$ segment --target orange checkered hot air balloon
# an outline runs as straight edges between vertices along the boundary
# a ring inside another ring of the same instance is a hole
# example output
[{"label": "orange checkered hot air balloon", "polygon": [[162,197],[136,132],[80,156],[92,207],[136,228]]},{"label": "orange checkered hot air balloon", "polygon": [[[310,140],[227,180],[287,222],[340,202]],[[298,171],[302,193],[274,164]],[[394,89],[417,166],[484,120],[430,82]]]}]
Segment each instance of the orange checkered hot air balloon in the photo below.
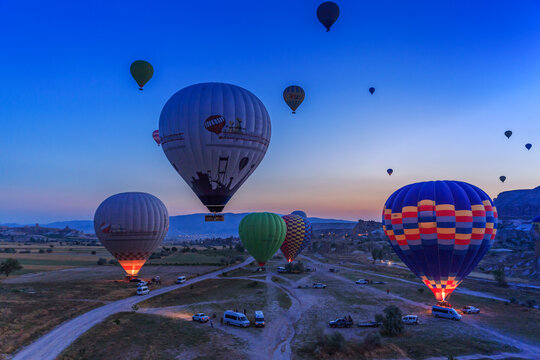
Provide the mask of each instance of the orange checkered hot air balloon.
[{"label": "orange checkered hot air balloon", "polygon": [[288,262],[292,262],[307,245],[309,244],[312,231],[310,222],[307,218],[296,214],[291,214],[283,216],[287,227],[287,231],[285,239],[280,249],[284,255]]},{"label": "orange checkered hot air balloon", "polygon": [[102,202],[96,211],[94,218],[94,227],[96,235],[107,249],[118,261],[129,276],[136,276],[139,271],[155,249],[162,241],[168,231],[169,219],[166,207],[157,197],[146,193],[136,192],[128,192],[114,195]]}]

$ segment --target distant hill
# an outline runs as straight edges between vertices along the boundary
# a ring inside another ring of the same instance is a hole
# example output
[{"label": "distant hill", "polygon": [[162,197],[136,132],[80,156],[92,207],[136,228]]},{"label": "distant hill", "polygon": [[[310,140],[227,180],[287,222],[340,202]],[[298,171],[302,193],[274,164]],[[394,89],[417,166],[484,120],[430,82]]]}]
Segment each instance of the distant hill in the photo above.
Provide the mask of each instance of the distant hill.
[{"label": "distant hill", "polygon": [[[167,238],[190,237],[221,237],[238,236],[238,227],[240,222],[248,213],[224,213],[225,221],[221,222],[205,222],[204,213],[196,213],[198,214],[179,215],[170,217],[170,224]],[[352,221],[336,219],[313,218],[308,218],[311,222],[314,230],[322,230],[340,228],[350,230],[355,226],[356,222]],[[54,228],[63,228],[68,227],[89,234],[94,234],[93,220],[74,220],[70,221],[62,221],[39,225],[43,227]],[[22,226],[19,224],[2,224],[11,227]]]},{"label": "distant hill", "polygon": [[499,217],[502,219],[531,219],[540,214],[540,186],[533,189],[513,190],[500,193],[494,200],[495,205],[497,209]]}]

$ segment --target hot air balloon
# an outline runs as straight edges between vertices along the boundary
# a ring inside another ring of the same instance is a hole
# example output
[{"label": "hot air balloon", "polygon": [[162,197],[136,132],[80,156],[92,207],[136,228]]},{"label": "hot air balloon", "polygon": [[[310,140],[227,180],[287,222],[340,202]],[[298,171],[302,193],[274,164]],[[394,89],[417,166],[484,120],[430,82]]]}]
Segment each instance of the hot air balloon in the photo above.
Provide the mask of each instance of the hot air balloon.
[{"label": "hot air balloon", "polygon": [[135,276],[156,248],[160,244],[167,233],[169,224],[168,212],[164,204],[156,197],[147,193],[135,192],[127,192],[114,195],[102,202],[95,212],[94,221],[95,233],[105,247],[118,261],[128,275]]},{"label": "hot air balloon", "polygon": [[290,213],[293,215],[298,215],[302,217],[307,219],[307,215],[304,211],[300,210],[296,210]]},{"label": "hot air balloon", "polygon": [[306,218],[299,215],[291,214],[283,216],[286,224],[286,236],[284,241],[280,248],[288,262],[292,262],[308,244],[310,240],[312,231],[310,222]]},{"label": "hot air balloon", "polygon": [[330,0],[319,5],[317,12],[317,16],[319,21],[324,25],[328,32],[339,16],[340,12],[338,5]]},{"label": "hot air balloon", "polygon": [[491,246],[495,238],[498,218],[496,209],[488,195],[477,187],[464,182],[454,181],[428,181],[405,186],[393,193],[386,201],[383,212],[383,229],[392,247],[398,256],[423,283],[430,288],[439,302],[444,301],[461,282],[476,266]]},{"label": "hot air balloon", "polygon": [[391,176],[393,172],[393,169],[389,168],[388,170],[387,168],[387,172],[389,176]]},{"label": "hot air balloon", "polygon": [[370,87],[369,90],[370,94],[373,95],[375,91],[375,88],[374,87]]},{"label": "hot air balloon", "polygon": [[500,181],[504,183],[506,179],[506,176],[501,176],[499,177]]},{"label": "hot air balloon", "polygon": [[527,150],[530,150],[532,146],[533,145],[529,143],[528,142],[525,146]]},{"label": "hot air balloon", "polygon": [[143,60],[138,60],[133,62],[130,67],[130,71],[132,76],[139,86],[139,90],[143,90],[143,86],[152,78],[154,72],[153,68],[151,64]]},{"label": "hot air balloon", "polygon": [[157,143],[158,147],[161,143],[159,132],[159,130],[154,130],[152,134],[152,136],[154,140]]},{"label": "hot air balloon", "polygon": [[504,132],[506,133],[504,133],[507,138],[510,138],[512,134],[512,131],[508,130],[506,131]]},{"label": "hot air balloon", "polygon": [[270,118],[263,103],[252,93],[238,86],[220,83],[201,83],[184,88],[171,97],[164,106],[160,117],[159,128],[163,151],[174,168],[191,188],[210,212],[217,213],[221,212],[229,200],[256,168],[263,158],[270,142],[271,130]]},{"label": "hot air balloon", "polygon": [[253,213],[249,214],[242,219],[239,225],[239,236],[244,246],[250,254],[258,263],[262,268],[268,260],[273,256],[283,243],[287,232],[287,227],[285,222],[279,215],[271,213]]},{"label": "hot air balloon", "polygon": [[283,97],[288,106],[291,108],[293,114],[295,114],[297,109],[303,101],[305,97],[305,93],[303,89],[299,86],[294,85],[286,88],[283,93]]}]

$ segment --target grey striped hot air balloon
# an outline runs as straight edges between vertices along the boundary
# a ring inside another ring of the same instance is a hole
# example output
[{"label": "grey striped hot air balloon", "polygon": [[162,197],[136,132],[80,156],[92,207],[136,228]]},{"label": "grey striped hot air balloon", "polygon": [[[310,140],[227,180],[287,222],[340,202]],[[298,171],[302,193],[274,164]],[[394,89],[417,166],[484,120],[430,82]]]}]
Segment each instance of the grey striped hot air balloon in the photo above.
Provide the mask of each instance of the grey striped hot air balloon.
[{"label": "grey striped hot air balloon", "polygon": [[221,212],[229,200],[261,162],[269,145],[271,134],[270,118],[264,105],[254,94],[238,86],[221,83],[201,83],[184,88],[173,95],[164,106],[160,116],[159,127],[162,149],[173,167],[186,182],[210,212],[217,213]]},{"label": "grey striped hot air balloon", "polygon": [[160,244],[168,231],[169,221],[168,211],[163,203],[156,197],[150,194],[139,192],[127,192],[114,195],[102,202],[95,212],[94,221],[94,227],[96,235],[107,249],[118,261],[128,275],[135,276],[156,248]]}]

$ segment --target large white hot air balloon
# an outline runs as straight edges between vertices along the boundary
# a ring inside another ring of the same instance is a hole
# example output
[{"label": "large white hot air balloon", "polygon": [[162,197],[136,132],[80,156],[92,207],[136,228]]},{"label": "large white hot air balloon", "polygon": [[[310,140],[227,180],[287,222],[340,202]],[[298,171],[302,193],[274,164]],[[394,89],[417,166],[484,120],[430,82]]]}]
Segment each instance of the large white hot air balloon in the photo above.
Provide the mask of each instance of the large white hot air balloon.
[{"label": "large white hot air balloon", "polygon": [[94,221],[95,232],[101,242],[130,276],[136,276],[140,269],[163,239],[168,231],[169,221],[168,211],[163,203],[155,196],[140,192],[127,192],[114,195],[102,202],[95,212]]},{"label": "large white hot air balloon", "polygon": [[269,145],[271,134],[270,118],[264,105],[254,94],[238,86],[221,83],[201,83],[184,88],[173,95],[164,106],[160,116],[159,129],[163,151],[174,168],[191,188],[210,212],[220,213],[228,201],[256,168],[263,158]]}]

